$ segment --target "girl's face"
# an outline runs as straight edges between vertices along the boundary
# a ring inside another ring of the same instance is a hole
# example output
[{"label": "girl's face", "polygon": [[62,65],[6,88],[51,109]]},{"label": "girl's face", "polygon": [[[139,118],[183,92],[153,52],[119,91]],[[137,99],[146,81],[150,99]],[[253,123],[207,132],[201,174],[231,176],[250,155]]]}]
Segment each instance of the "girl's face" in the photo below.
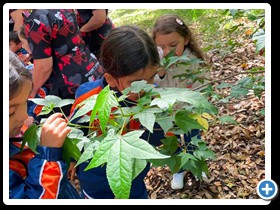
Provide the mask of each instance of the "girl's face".
[{"label": "girl's face", "polygon": [[19,94],[14,98],[10,100],[9,101],[9,137],[14,137],[19,134],[20,130],[28,116],[27,111],[27,100],[30,93],[32,87],[32,83],[30,82],[23,84],[22,88]]},{"label": "girl's face", "polygon": [[22,45],[20,42],[20,44],[16,44],[14,41],[10,41],[9,44],[9,48],[12,52],[16,53],[17,51],[21,49]]},{"label": "girl's face", "polygon": [[175,49],[175,54],[176,56],[180,56],[183,54],[185,45],[187,45],[189,40],[189,39],[186,38],[181,36],[180,34],[176,32],[171,32],[173,33],[165,34],[161,34],[157,33],[156,36],[155,41],[157,45],[158,46],[162,48],[163,52],[163,56],[166,56],[171,50]]},{"label": "girl's face", "polygon": [[[137,81],[146,80],[148,84],[153,84],[154,82],[154,77],[157,73],[157,70],[159,66],[152,66],[148,65],[147,67],[136,72],[130,75],[121,77],[120,78],[112,79],[114,80],[113,82],[107,81],[110,85],[111,87],[116,88],[120,91],[122,91],[127,88],[130,87],[132,82]],[[137,101],[144,93],[145,92],[140,92],[140,96],[139,93],[134,93],[130,92],[129,95],[128,99],[129,99],[133,101]]]}]

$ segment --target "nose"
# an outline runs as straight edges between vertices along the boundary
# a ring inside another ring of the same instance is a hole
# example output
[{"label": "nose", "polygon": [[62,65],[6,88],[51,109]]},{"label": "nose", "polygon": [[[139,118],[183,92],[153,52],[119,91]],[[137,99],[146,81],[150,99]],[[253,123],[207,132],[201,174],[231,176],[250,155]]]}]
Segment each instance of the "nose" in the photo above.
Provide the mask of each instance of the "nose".
[{"label": "nose", "polygon": [[170,49],[169,48],[165,48],[163,51],[163,56],[165,57],[170,51]]},{"label": "nose", "polygon": [[163,51],[164,51],[164,58],[167,54],[171,53],[169,52],[175,48],[171,47],[167,47],[169,46],[165,47]]},{"label": "nose", "polygon": [[19,122],[23,122],[28,118],[27,107],[25,106],[23,106],[18,110],[17,115],[17,121]]}]

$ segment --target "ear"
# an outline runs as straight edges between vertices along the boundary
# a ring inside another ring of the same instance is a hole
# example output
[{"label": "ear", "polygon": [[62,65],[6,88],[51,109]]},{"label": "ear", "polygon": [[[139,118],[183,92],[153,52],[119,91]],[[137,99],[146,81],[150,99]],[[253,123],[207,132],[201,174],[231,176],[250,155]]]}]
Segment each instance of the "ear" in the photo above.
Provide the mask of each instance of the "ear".
[{"label": "ear", "polygon": [[117,82],[115,78],[110,74],[108,73],[104,73],[104,77],[109,85],[109,86],[113,88],[117,86]]}]

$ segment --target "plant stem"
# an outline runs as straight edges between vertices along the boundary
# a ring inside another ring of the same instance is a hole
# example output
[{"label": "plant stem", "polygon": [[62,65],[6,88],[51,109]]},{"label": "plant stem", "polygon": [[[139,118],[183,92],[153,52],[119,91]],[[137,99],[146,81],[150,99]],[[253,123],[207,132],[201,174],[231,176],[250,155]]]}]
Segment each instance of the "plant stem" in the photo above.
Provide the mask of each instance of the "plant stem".
[{"label": "plant stem", "polygon": [[233,74],[224,78],[219,79],[215,80],[212,81],[205,84],[199,86],[195,88],[191,89],[192,90],[194,91],[213,83],[229,79],[230,78],[236,76],[240,74],[258,74],[266,72],[263,70],[261,71],[254,71],[240,72]]}]

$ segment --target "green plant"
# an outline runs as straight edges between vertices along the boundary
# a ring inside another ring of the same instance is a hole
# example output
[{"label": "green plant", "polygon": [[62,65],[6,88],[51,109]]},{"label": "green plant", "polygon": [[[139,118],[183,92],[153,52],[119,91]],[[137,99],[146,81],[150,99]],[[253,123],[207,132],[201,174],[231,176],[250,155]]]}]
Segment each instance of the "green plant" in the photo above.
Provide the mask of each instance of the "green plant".
[{"label": "green plant", "polygon": [[[99,94],[89,98],[81,103],[78,110],[68,123],[73,129],[63,145],[63,156],[68,163],[72,157],[77,161],[77,165],[87,160],[92,159],[85,170],[99,166],[103,164],[107,164],[107,176],[111,189],[117,198],[128,198],[132,181],[144,168],[148,160],[157,165],[168,165],[174,173],[179,166],[191,170],[199,176],[203,170],[207,173],[207,166],[205,160],[210,158],[214,158],[214,154],[211,150],[207,148],[206,143],[200,140],[193,138],[191,144],[197,146],[192,155],[188,154],[186,149],[179,154],[172,154],[178,148],[175,144],[178,138],[167,136],[161,140],[163,143],[163,147],[157,148],[149,144],[149,138],[146,142],[139,137],[147,130],[152,133],[157,132],[154,128],[155,123],[159,123],[160,128],[165,134],[170,133],[181,135],[187,134],[191,129],[199,129],[208,130],[207,118],[202,117],[207,113],[211,114],[216,113],[216,109],[208,102],[206,98],[199,93],[185,89],[175,88],[170,88],[160,89],[148,84],[144,81],[132,82],[132,86],[123,91],[123,95],[118,97],[115,92],[109,89],[109,86],[105,87]],[[63,100],[54,96],[48,96],[44,99],[30,99],[36,103],[44,106],[42,113],[47,113],[56,107],[61,107],[71,102],[68,100]],[[33,125],[25,133],[23,144],[27,143],[34,152],[39,142],[40,125]],[[129,91],[139,93],[142,89],[146,92],[133,107],[121,107],[120,102],[125,101]],[[93,122],[98,120],[102,134],[98,134],[98,128],[86,135],[80,130],[83,126],[71,122],[78,119],[81,122],[90,122],[86,127],[90,128]],[[133,119],[139,121],[144,128],[141,130],[126,130],[126,125]],[[82,117],[91,110],[91,116]],[[125,179],[120,179],[120,177],[125,177]]]},{"label": "green plant", "polygon": [[175,66],[181,66],[183,67],[185,72],[182,74],[175,75],[173,78],[179,77],[182,80],[188,79],[192,81],[192,83],[198,81],[203,84],[206,80],[210,80],[208,79],[203,76],[209,69],[205,67],[201,67],[197,69],[191,71],[188,67],[193,64],[197,64],[206,63],[202,60],[197,58],[194,58],[190,59],[187,55],[177,56],[174,55],[176,49],[172,49],[166,56],[162,58],[160,62],[160,66],[166,70],[169,71]]}]

